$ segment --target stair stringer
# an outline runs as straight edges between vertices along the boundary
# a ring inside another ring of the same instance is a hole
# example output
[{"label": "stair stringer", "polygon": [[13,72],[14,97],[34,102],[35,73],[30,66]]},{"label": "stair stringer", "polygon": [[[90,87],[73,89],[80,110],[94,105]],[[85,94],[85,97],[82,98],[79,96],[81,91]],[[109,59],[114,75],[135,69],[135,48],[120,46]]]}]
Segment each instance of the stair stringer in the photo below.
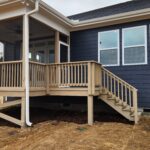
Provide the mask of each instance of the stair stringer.
[{"label": "stair stringer", "polygon": [[116,102],[112,100],[108,100],[108,93],[107,95],[105,94],[100,94],[99,99],[106,103],[108,105],[120,114],[127,119],[131,121],[134,121],[134,117],[131,116],[131,111],[127,110],[123,110],[123,106],[120,106],[114,103]]}]

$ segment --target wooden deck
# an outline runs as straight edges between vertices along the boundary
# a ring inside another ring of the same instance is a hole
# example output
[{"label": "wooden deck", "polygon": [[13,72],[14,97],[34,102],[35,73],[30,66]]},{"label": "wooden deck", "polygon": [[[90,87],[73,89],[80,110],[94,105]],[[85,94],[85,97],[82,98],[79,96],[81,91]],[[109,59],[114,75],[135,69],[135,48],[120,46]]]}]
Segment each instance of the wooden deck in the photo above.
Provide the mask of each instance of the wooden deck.
[{"label": "wooden deck", "polygon": [[[56,95],[75,96],[86,96],[89,94],[96,95],[100,94],[98,92],[101,84],[100,79],[100,73],[101,65],[93,61],[87,62],[89,61],[85,62],[74,62],[70,63],[52,64],[47,64],[34,62],[30,62],[30,68],[29,66],[30,73],[29,78],[30,76],[30,96]],[[0,96],[13,96],[20,97],[24,96],[23,78],[22,75],[22,61],[15,61],[11,62],[4,62],[0,63]]]},{"label": "wooden deck", "polygon": [[[61,63],[49,64],[33,62],[29,62],[29,69],[30,97],[41,96],[86,96],[88,105],[88,122],[91,126],[93,123],[93,97],[98,96],[100,100],[102,100],[111,107],[117,111],[126,118],[137,123],[138,119],[137,108],[138,108],[137,103],[137,89],[132,86],[115,75],[103,67],[98,63],[94,61],[85,61],[81,62],[75,62]],[[24,76],[25,76],[23,69],[23,61],[14,61],[12,62],[0,62],[0,96],[4,97],[5,96],[22,97],[21,106],[24,106],[25,94]],[[4,105],[13,106],[19,102],[15,101],[10,104],[5,104],[5,101],[1,101],[0,109],[4,108]],[[13,124],[14,122],[14,117],[13,119],[4,115],[0,113],[0,117],[9,121],[12,119]],[[21,123],[17,121],[17,125],[22,125],[22,121]]]}]

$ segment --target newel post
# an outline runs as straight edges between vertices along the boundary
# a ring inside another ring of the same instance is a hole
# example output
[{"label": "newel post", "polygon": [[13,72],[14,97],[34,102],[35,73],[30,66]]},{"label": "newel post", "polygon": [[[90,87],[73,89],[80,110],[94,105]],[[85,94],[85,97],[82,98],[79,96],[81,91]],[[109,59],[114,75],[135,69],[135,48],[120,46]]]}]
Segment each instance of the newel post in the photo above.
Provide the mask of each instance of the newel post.
[{"label": "newel post", "polygon": [[93,62],[91,63],[92,67],[91,77],[92,83],[92,93],[93,97],[95,95],[95,91],[96,81],[95,83],[96,79],[96,71],[95,62]]},{"label": "newel post", "polygon": [[47,93],[46,94],[50,93],[49,92],[49,65],[46,65],[46,74],[45,78],[46,84],[46,91]]},{"label": "newel post", "polygon": [[88,62],[88,95],[91,95],[92,93],[92,72],[91,74],[92,69],[91,62]]},{"label": "newel post", "polygon": [[59,31],[55,31],[55,63],[59,63],[59,54],[60,56],[59,51],[59,34],[60,36]]},{"label": "newel post", "polygon": [[96,78],[95,74],[96,76],[95,71],[96,67],[95,69],[95,63],[93,62],[88,62],[88,94],[94,96],[95,92],[95,87],[96,83],[95,82],[96,79],[95,76]]},{"label": "newel post", "polygon": [[134,89],[133,92],[133,100],[134,114],[134,119],[136,125],[138,122],[138,99],[137,101],[138,98],[137,93],[137,89]]}]

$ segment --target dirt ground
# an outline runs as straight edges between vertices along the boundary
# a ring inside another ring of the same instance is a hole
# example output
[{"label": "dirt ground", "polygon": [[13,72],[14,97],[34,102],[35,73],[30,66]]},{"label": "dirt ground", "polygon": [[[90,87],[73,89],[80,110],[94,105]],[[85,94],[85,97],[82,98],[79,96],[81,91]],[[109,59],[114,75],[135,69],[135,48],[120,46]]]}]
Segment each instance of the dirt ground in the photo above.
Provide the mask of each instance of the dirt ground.
[{"label": "dirt ground", "polygon": [[[32,117],[31,119],[34,124],[32,128],[21,129],[15,126],[0,119],[0,150],[150,150],[150,117],[142,117],[140,122],[137,126],[130,123],[123,118],[119,115],[114,115],[110,114],[102,113],[95,114],[95,118],[96,122],[93,126],[88,126],[86,123],[86,113],[82,113],[63,111],[59,111],[42,110],[35,109],[31,111]],[[18,111],[16,108],[13,112],[14,116]],[[11,112],[7,111],[12,114],[12,109]]]}]

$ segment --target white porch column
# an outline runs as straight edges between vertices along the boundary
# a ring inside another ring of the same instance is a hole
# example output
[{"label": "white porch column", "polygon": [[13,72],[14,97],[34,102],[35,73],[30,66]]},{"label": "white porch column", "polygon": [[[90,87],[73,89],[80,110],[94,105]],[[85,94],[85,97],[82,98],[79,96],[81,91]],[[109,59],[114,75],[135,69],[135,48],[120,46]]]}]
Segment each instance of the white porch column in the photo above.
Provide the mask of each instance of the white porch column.
[{"label": "white porch column", "polygon": [[93,113],[94,115],[93,110],[93,96],[88,96],[87,99],[87,103],[88,107],[87,105],[88,113],[88,125],[93,125],[93,119],[94,121],[93,117]]},{"label": "white porch column", "polygon": [[28,58],[29,54],[29,17],[26,13],[23,17],[23,59],[22,57],[23,61],[23,86],[25,89],[25,103],[26,101],[24,108],[25,106],[25,116],[26,124],[29,126],[31,126],[29,112],[29,56]]}]

